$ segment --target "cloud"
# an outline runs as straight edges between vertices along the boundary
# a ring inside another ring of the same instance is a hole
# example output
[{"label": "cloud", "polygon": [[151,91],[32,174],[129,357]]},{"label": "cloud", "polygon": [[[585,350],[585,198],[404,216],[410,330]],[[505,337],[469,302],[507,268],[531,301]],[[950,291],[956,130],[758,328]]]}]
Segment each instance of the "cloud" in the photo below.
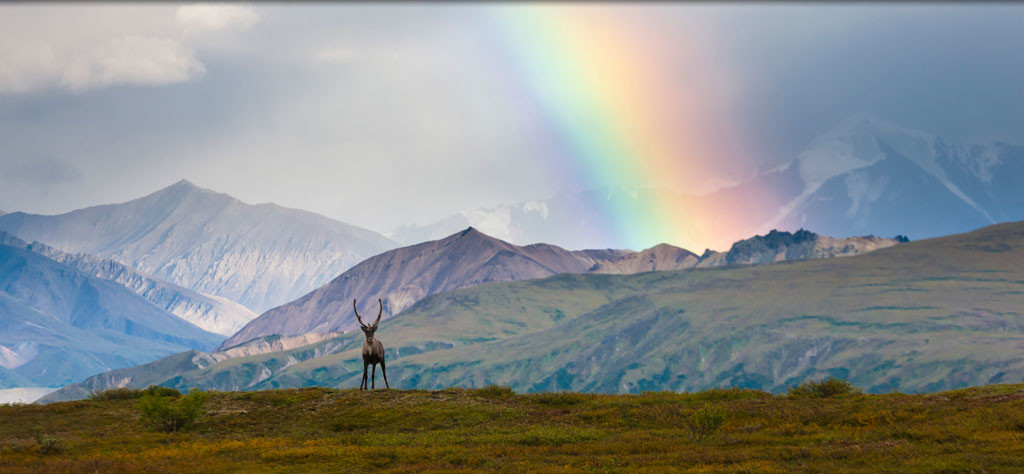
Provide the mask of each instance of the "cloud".
[{"label": "cloud", "polygon": [[350,60],[359,56],[359,53],[354,50],[347,48],[335,48],[331,49],[326,49],[318,51],[314,56],[314,61],[322,63],[339,62]]},{"label": "cloud", "polygon": [[176,21],[187,33],[199,31],[218,31],[236,27],[243,29],[248,28],[259,21],[260,17],[250,5],[229,4],[198,3],[179,7],[176,12]]},{"label": "cloud", "polygon": [[0,166],[0,179],[10,184],[17,184],[36,187],[46,187],[76,181],[82,178],[82,170],[75,165],[50,157],[46,157],[29,161],[7,164]]},{"label": "cloud", "polygon": [[192,33],[214,31],[234,31],[250,27],[261,18],[251,6],[239,4],[141,5],[102,5],[43,7],[24,5],[0,6],[0,93],[25,93],[62,87],[77,92],[120,84],[161,85],[185,82],[203,75],[206,69],[197,52],[217,50],[223,54],[225,45],[238,44],[234,35],[198,35]]},{"label": "cloud", "polygon": [[50,44],[44,41],[34,40],[36,41],[13,41],[1,43],[0,50],[0,92],[24,92],[29,90],[52,77],[57,68],[54,52]]},{"label": "cloud", "polygon": [[74,91],[81,91],[86,89],[115,84],[137,84],[158,85],[182,82],[201,75],[205,72],[205,67],[197,60],[192,52],[177,41],[170,38],[137,36],[132,35],[113,39],[99,47],[72,60],[61,72],[61,83]]}]

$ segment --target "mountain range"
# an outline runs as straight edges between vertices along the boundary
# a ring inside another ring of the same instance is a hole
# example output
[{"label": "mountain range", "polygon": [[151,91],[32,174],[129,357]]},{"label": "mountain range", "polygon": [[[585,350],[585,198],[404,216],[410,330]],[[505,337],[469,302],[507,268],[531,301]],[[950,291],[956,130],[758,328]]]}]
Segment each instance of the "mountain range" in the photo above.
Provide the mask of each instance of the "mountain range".
[{"label": "mountain range", "polygon": [[329,333],[350,330],[358,327],[351,305],[353,297],[364,302],[364,313],[372,315],[377,297],[383,300],[382,318],[387,319],[429,295],[487,283],[535,279],[566,273],[607,273],[622,274],[726,265],[749,264],[850,255],[894,245],[896,240],[873,237],[839,239],[824,237],[802,229],[795,234],[777,231],[735,243],[728,253],[708,251],[699,256],[687,250],[664,244],[639,252],[624,250],[593,250],[571,251],[553,245],[541,244],[518,246],[490,236],[471,227],[445,238],[389,251],[370,258],[350,269],[327,284],[293,301],[262,314],[224,342],[221,348],[228,348],[258,338],[272,335],[291,336],[314,333]]},{"label": "mountain range", "polygon": [[[963,232],[993,223],[1024,220],[1024,147],[1002,143],[959,144],[926,132],[902,128],[866,114],[855,115],[815,138],[794,158],[739,182],[700,196],[661,190],[610,188],[558,195],[548,199],[502,205],[455,213],[433,224],[400,226],[390,236],[404,245],[439,238],[469,226],[512,243],[547,242],[569,248],[622,248],[628,245],[609,237],[597,208],[614,208],[639,214],[666,199],[672,200],[693,233],[713,248],[723,248],[740,236],[764,233],[772,229],[793,230],[803,227],[825,235],[905,235],[916,240]],[[702,210],[696,213],[686,213],[690,209]]]},{"label": "mountain range", "polygon": [[79,380],[84,376],[122,367],[133,366],[188,349],[213,349],[224,336],[205,331],[164,310],[119,283],[102,279],[24,248],[0,244],[0,388],[58,386]]},{"label": "mountain range", "polygon": [[[694,390],[717,386],[750,387],[778,392],[809,378],[842,377],[871,392],[919,392],[1024,380],[1024,362],[1017,355],[1024,345],[1024,319],[1021,281],[1024,277],[1024,221],[987,227],[970,233],[906,243],[851,257],[620,275],[564,274],[537,280],[490,283],[426,297],[393,318],[383,321],[377,334],[387,349],[392,387],[428,389],[456,386],[508,385],[520,392],[563,390],[634,393],[649,390]],[[224,390],[245,390],[316,385],[336,387],[356,387],[362,370],[359,353],[364,337],[356,331],[301,347],[225,360],[200,351],[183,352],[142,366],[101,374],[44,397],[42,401],[74,399],[92,390],[120,386],[142,387],[154,383],[181,388],[194,387]]]},{"label": "mountain range", "polygon": [[385,252],[362,262],[339,276],[326,285],[292,302],[273,309],[261,315],[225,341],[222,347],[228,347],[259,337],[274,334],[286,336],[352,329],[358,327],[351,307],[353,298],[361,298],[365,306],[364,314],[376,313],[376,298],[386,301],[383,317],[391,317],[427,295],[494,281],[510,281],[540,278],[562,273],[582,273],[593,267],[597,262],[625,254],[629,251],[605,250],[588,250],[572,252],[553,245],[541,244],[516,246],[486,235],[471,227],[446,238]]},{"label": "mountain range", "polygon": [[[686,250],[664,245],[642,252],[623,250],[568,251],[545,243],[518,247],[470,229],[441,241],[385,252],[336,277],[332,283],[271,311],[254,323],[255,313],[226,297],[206,294],[192,288],[225,289],[248,274],[251,289],[282,279],[295,289],[313,277],[286,277],[307,272],[258,263],[283,258],[318,259],[318,272],[344,263],[330,261],[331,250],[349,241],[334,234],[335,243],[318,241],[326,231],[315,226],[331,220],[270,205],[250,206],[184,181],[130,203],[93,207],[57,216],[36,216],[20,213],[0,215],[0,227],[40,236],[65,247],[110,253],[110,258],[61,250],[37,239],[31,243],[0,230],[0,244],[31,253],[25,264],[6,267],[4,277],[13,278],[15,301],[6,303],[0,318],[13,327],[0,342],[3,388],[61,385],[93,373],[138,364],[184,349],[209,349],[219,335],[233,336],[223,343],[224,349],[250,342],[222,354],[226,357],[283,350],[334,336],[355,326],[347,302],[350,295],[372,304],[375,296],[384,298],[387,318],[428,295],[489,282],[540,278],[563,273],[626,273],[736,263],[713,251],[699,257]],[[71,313],[105,321],[100,326],[137,337],[140,326],[167,326],[154,338],[172,342],[163,344],[144,343],[105,333],[97,338],[69,319]],[[207,261],[219,270],[203,274],[187,288],[130,266],[116,258],[138,262],[168,261],[153,267],[169,276],[193,275],[183,270]],[[771,238],[775,246],[759,247],[765,261],[814,256],[804,250],[778,251],[798,243]],[[34,298],[62,301],[73,309],[38,308]],[[251,232],[229,231],[218,221],[227,218],[246,224]],[[22,272],[27,268],[61,269],[34,280]],[[230,265],[223,260],[238,257],[244,248],[254,262]],[[255,226],[279,229],[281,238],[272,238],[251,229]],[[309,217],[313,231],[296,224],[283,231],[278,227]],[[177,242],[183,239],[213,252],[209,255]],[[15,328],[19,320],[35,329]],[[273,259],[258,257],[267,248]],[[251,294],[255,299],[269,301],[269,297]],[[854,246],[850,254],[868,249]],[[70,277],[73,283],[54,283]],[[40,326],[50,335],[42,338]],[[82,280],[91,282],[82,290]]]},{"label": "mountain range", "polygon": [[31,251],[100,279],[112,281],[124,286],[158,307],[204,330],[226,336],[234,333],[257,315],[243,306],[223,298],[204,295],[188,289],[163,281],[117,262],[84,254],[72,254],[60,251],[39,242],[27,243],[8,233],[0,231],[0,243]]},{"label": "mountain range", "polygon": [[116,261],[155,277],[200,293],[221,297],[239,303],[258,313],[294,299],[318,287],[365,258],[395,247],[395,243],[380,234],[305,211],[286,208],[273,204],[250,205],[226,195],[198,187],[183,179],[173,185],[144,197],[123,203],[96,206],[52,216],[16,212],[0,215],[0,229],[27,241],[40,241],[62,252],[82,253]]}]

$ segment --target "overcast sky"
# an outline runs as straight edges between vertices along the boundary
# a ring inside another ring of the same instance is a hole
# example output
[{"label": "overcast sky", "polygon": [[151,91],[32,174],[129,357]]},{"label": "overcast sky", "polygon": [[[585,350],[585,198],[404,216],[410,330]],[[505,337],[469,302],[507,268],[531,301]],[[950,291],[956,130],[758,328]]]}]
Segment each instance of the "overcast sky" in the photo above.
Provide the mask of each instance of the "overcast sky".
[{"label": "overcast sky", "polygon": [[[517,72],[501,53],[493,19],[497,8],[520,8],[514,4],[281,5],[120,4],[1,5],[0,12],[0,210],[55,213],[142,196],[183,178],[252,203],[272,201],[386,232],[403,223],[427,223],[455,211],[548,197],[581,186],[551,171],[551,138],[536,120],[536,106],[514,92]],[[700,75],[674,56],[695,48],[712,59],[716,73],[729,78],[729,114],[709,114],[707,126],[741,131],[749,156],[685,184],[692,186],[750,175],[753,166],[773,166],[790,159],[815,136],[853,113],[868,112],[905,127],[922,129],[958,141],[1024,141],[1024,5],[955,5],[679,4],[658,4],[639,6],[598,5],[593,8],[619,10],[635,31],[644,31],[654,59],[681,81]]]}]

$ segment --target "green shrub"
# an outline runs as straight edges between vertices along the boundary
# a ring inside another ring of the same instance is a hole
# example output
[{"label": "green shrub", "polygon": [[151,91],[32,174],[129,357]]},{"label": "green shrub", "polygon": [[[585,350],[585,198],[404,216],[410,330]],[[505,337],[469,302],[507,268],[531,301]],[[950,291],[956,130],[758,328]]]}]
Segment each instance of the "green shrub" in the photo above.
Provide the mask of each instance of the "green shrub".
[{"label": "green shrub", "polygon": [[511,388],[507,386],[493,385],[489,385],[485,387],[477,389],[472,389],[471,392],[473,395],[485,398],[500,399],[512,398],[516,395],[515,391]]},{"label": "green shrub", "polygon": [[143,393],[141,390],[126,388],[115,388],[91,393],[89,399],[94,401],[117,400],[133,399],[141,397]]},{"label": "green shrub", "polygon": [[188,395],[175,399],[170,397],[147,394],[142,397],[139,403],[143,420],[152,427],[158,430],[169,432],[178,431],[186,428],[195,422],[202,413],[202,409],[208,397],[206,393],[199,390],[192,390]]},{"label": "green shrub", "polygon": [[167,397],[177,397],[181,396],[180,391],[172,388],[155,385],[151,385],[143,392],[147,395]]},{"label": "green shrub", "polygon": [[855,389],[849,381],[830,377],[822,380],[809,380],[797,386],[788,389],[788,396],[792,398],[826,398],[855,392]]},{"label": "green shrub", "polygon": [[42,454],[55,454],[63,452],[66,450],[66,444],[63,440],[42,434],[41,429],[37,427],[34,430],[34,437],[37,444],[38,452]]},{"label": "green shrub", "polygon": [[182,394],[176,389],[156,385],[152,385],[143,390],[127,388],[116,388],[92,393],[89,398],[94,401],[135,399],[147,395],[167,397],[177,397]]},{"label": "green shrub", "polygon": [[694,413],[692,417],[688,419],[688,426],[690,430],[692,438],[696,441],[701,441],[715,432],[724,424],[726,417],[724,410],[719,406],[715,405],[705,404],[704,407]]}]

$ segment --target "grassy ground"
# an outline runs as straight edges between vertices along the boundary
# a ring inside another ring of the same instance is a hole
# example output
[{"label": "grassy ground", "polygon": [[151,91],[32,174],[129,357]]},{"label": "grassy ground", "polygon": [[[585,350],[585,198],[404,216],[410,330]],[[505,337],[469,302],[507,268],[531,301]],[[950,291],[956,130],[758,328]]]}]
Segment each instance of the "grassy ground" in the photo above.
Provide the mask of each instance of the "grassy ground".
[{"label": "grassy ground", "polygon": [[[996,385],[927,395],[845,395],[823,399],[793,399],[755,391],[715,390],[691,394],[596,395],[568,393],[517,395],[499,389],[365,392],[316,388],[254,392],[212,393],[197,424],[184,432],[158,433],[141,422],[138,399],[66,402],[42,406],[0,406],[0,472],[52,472],[333,471],[509,470],[516,471],[694,471],[771,472],[812,471],[991,472],[1024,470],[1024,385]],[[725,410],[725,423],[712,436],[695,441],[688,424],[695,412],[709,405]],[[44,437],[59,439],[57,452],[43,453],[35,429]]]}]

